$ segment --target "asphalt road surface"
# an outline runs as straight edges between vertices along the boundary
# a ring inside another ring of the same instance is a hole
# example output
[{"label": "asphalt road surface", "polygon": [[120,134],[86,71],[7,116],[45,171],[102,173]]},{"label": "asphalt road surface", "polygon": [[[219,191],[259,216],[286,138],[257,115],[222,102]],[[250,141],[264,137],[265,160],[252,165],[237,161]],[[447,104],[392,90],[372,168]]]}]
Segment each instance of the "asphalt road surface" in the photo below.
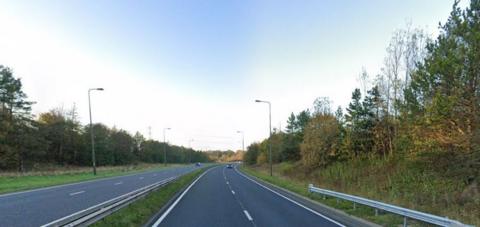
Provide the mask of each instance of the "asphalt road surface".
[{"label": "asphalt road surface", "polygon": [[182,175],[198,168],[192,165],[191,166],[179,167],[141,173],[125,176],[109,178],[85,182],[15,193],[0,195],[0,226],[40,226],[79,211],[111,199],[143,187],[171,177]]},{"label": "asphalt road surface", "polygon": [[236,168],[231,169],[221,166],[209,170],[177,199],[163,214],[153,226],[174,226],[178,227],[187,226],[207,226],[211,227],[220,226],[262,226],[273,226],[277,227],[286,226],[343,226],[343,225],[291,199],[260,184],[239,172]]}]

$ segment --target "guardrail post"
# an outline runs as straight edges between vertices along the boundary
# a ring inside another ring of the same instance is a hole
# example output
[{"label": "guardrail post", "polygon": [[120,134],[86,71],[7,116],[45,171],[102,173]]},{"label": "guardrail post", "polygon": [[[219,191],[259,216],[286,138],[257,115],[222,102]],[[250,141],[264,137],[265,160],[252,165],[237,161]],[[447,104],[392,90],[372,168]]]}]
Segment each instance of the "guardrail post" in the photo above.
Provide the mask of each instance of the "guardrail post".
[{"label": "guardrail post", "polygon": [[378,216],[378,209],[375,209],[375,216]]},{"label": "guardrail post", "polygon": [[311,194],[312,190],[311,189],[313,188],[313,184],[309,184],[308,186],[308,190]]},{"label": "guardrail post", "polygon": [[356,204],[357,203],[353,202],[353,210],[356,210]]},{"label": "guardrail post", "polygon": [[408,217],[404,216],[403,226],[406,227],[407,227],[407,218]]}]

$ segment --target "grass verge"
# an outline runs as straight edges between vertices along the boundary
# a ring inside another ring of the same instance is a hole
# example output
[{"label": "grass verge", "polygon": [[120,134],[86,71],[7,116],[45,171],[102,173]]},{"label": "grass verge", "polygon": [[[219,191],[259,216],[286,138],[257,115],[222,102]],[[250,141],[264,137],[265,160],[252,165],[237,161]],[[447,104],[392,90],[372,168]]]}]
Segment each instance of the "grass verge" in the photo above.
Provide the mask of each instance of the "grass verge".
[{"label": "grass verge", "polygon": [[181,177],[175,181],[151,193],[145,197],[110,215],[98,222],[92,225],[96,227],[113,226],[141,226],[144,224],[154,215],[180,190],[188,185],[208,168],[202,168],[204,169],[197,170]]},{"label": "grass verge", "polygon": [[[379,215],[375,215],[375,209],[366,206],[358,205],[354,208],[351,202],[339,200],[329,197],[324,198],[316,194],[308,193],[308,183],[294,180],[278,174],[274,174],[274,176],[270,176],[268,170],[263,168],[259,168],[247,167],[242,165],[240,169],[246,173],[265,181],[288,190],[316,201],[336,209],[343,211],[348,214],[364,219],[383,226],[400,226],[403,222],[403,218],[397,215],[386,213],[379,213]],[[426,226],[425,223],[419,223],[409,220],[409,226]]]},{"label": "grass verge", "polygon": [[165,167],[159,164],[137,164],[139,165],[107,167],[101,167],[97,168],[97,175],[95,176],[91,173],[91,168],[87,167],[36,172],[32,172],[27,174],[9,173],[4,173],[0,174],[0,194],[26,190],[71,183],[75,183],[90,180],[132,174],[150,170],[158,170],[171,167],[182,166],[178,164],[170,164]]}]

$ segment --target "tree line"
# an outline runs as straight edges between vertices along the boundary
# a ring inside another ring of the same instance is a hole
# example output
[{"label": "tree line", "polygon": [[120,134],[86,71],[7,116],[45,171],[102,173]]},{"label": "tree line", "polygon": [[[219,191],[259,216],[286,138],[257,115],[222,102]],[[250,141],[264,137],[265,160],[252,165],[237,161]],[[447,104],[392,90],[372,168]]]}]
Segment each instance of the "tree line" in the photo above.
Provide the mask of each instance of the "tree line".
[{"label": "tree line", "polygon": [[[10,68],[0,65],[0,170],[12,170],[25,171],[33,168],[40,163],[46,163],[58,165],[71,165],[86,166],[91,165],[91,152],[90,125],[83,125],[79,122],[78,113],[75,105],[67,110],[59,108],[40,114],[36,118],[31,112],[31,107],[35,103],[27,100],[27,95],[23,92],[21,80],[14,77],[13,72]],[[93,124],[97,165],[118,165],[133,164],[138,162],[157,163],[164,163],[164,143],[150,139],[145,139],[143,135],[137,132],[133,135],[123,129],[111,128],[101,123]],[[210,161],[205,153],[180,146],[166,144],[167,163],[181,163],[204,162]]]},{"label": "tree line", "polygon": [[243,159],[244,151],[240,150],[235,151],[229,150],[224,151],[220,150],[211,150],[206,152],[210,160],[217,162],[231,162],[242,161]]},{"label": "tree line", "polygon": [[296,161],[307,169],[324,167],[334,162],[357,158],[421,158],[430,160],[433,165],[439,164],[439,158],[447,159],[446,169],[454,169],[470,179],[480,176],[480,27],[480,0],[472,0],[467,8],[463,10],[458,7],[458,2],[454,3],[451,13],[446,23],[438,25],[440,31],[437,39],[431,39],[422,29],[410,27],[395,31],[386,50],[386,55],[380,73],[372,77],[363,69],[358,79],[361,86],[352,92],[351,101],[346,109],[339,107],[334,111],[328,98],[324,97],[315,100],[312,110],[307,109],[297,114],[292,113],[288,119],[285,131],[275,130],[270,138],[250,145],[243,159],[248,164],[261,164],[268,160],[268,142],[272,143],[273,162]]}]

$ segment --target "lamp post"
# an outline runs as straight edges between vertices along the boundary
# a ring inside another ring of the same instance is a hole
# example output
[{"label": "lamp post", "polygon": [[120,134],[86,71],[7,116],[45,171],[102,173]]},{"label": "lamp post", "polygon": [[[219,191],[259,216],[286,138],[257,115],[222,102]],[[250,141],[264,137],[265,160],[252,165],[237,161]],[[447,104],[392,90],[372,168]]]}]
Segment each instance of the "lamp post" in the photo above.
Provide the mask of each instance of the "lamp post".
[{"label": "lamp post", "polygon": [[269,158],[270,172],[270,176],[272,176],[273,169],[272,164],[272,154],[271,145],[271,141],[270,141],[272,133],[271,128],[271,103],[269,101],[255,100],[255,102],[262,103],[267,103],[269,107],[269,137],[268,141],[269,147]]},{"label": "lamp post", "polygon": [[245,151],[244,144],[244,132],[242,131],[237,131],[237,133],[241,133],[242,135],[242,151]]},{"label": "lamp post", "polygon": [[166,156],[167,158],[166,153],[166,130],[170,130],[172,128],[165,128],[163,129],[163,133],[164,139],[163,137],[164,141],[164,165],[165,167],[167,163],[166,160]]},{"label": "lamp post", "polygon": [[[193,150],[191,146],[191,142],[195,141],[193,140],[195,139],[189,139],[188,143],[189,141],[189,148]],[[189,159],[188,163],[191,163],[191,156],[192,156],[191,152],[187,153],[189,154],[188,157],[189,155]]]},{"label": "lamp post", "polygon": [[91,88],[89,89],[88,90],[88,94],[89,108],[90,126],[91,142],[92,154],[92,158],[93,174],[96,175],[96,164],[95,153],[94,138],[92,121],[91,104],[91,100],[90,96],[91,91],[102,91],[105,89],[101,88]]}]

